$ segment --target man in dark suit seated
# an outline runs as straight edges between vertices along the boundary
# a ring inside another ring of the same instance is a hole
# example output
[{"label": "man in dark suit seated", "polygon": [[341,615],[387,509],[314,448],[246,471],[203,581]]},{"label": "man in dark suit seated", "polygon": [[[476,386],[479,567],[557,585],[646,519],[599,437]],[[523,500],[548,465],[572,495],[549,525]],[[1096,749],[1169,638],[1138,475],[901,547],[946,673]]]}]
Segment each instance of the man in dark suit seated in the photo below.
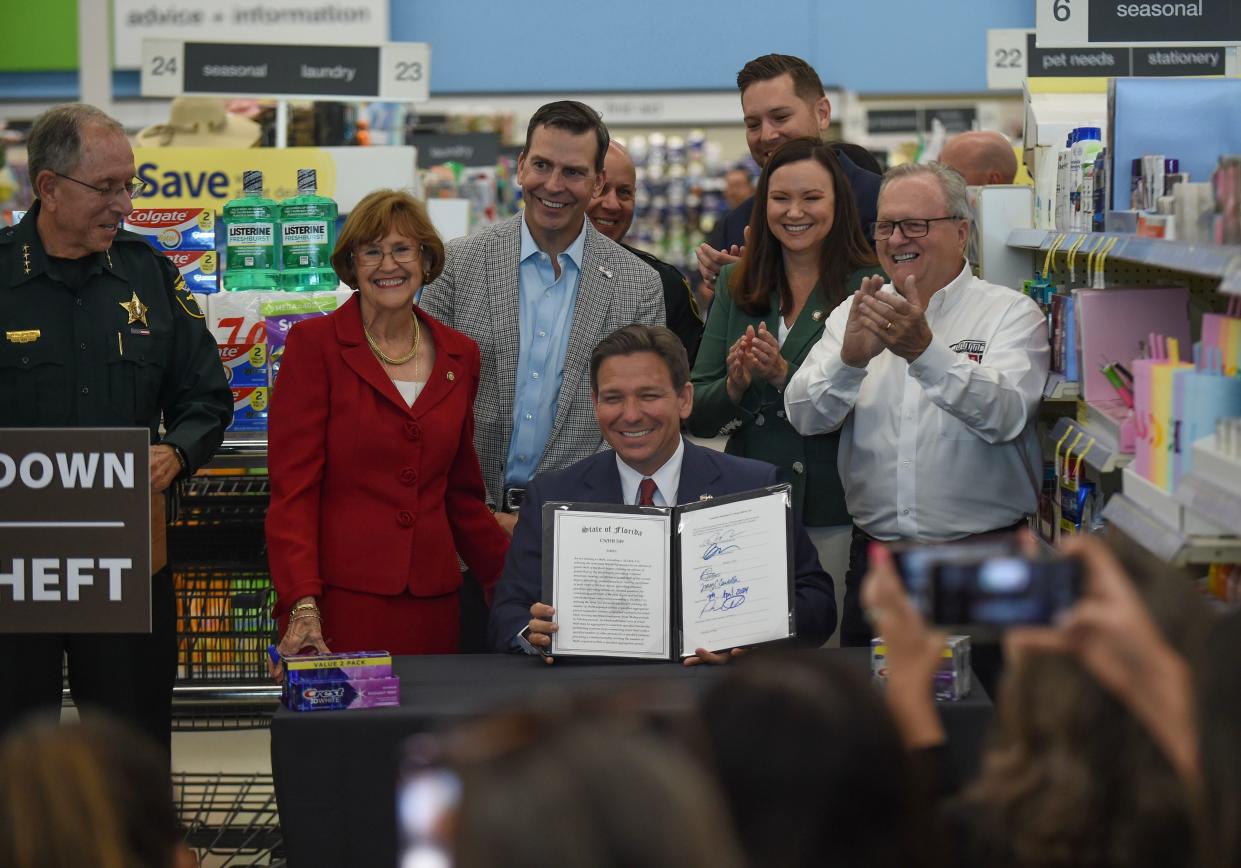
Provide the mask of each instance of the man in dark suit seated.
[{"label": "man in dark suit seated", "polygon": [[[489,629],[491,644],[497,651],[520,650],[536,653],[551,646],[550,634],[557,630],[552,608],[539,600],[542,592],[542,505],[551,501],[671,506],[778,484],[776,467],[766,463],[732,456],[686,442],[679,429],[692,410],[693,391],[685,349],[675,334],[663,326],[629,325],[615,331],[597,345],[591,357],[590,376],[596,419],[604,440],[611,447],[562,470],[539,473],[528,486],[502,576],[496,588]],[[832,578],[824,571],[798,516],[794,521],[796,620],[798,643],[817,648],[834,632],[837,618]],[[684,663],[724,662],[739,651],[712,653],[699,648]]]}]

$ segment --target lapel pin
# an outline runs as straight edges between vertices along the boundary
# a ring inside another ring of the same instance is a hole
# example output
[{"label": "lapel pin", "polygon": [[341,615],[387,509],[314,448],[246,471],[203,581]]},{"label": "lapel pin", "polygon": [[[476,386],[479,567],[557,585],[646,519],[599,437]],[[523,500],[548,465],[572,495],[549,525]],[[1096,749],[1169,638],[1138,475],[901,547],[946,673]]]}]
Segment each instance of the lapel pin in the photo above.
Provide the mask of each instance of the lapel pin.
[{"label": "lapel pin", "polygon": [[823,318],[823,312],[820,310],[815,310],[812,314],[812,319],[817,322]]},{"label": "lapel pin", "polygon": [[708,501],[714,498],[709,494],[703,494],[699,496],[699,501]]},{"label": "lapel pin", "polygon": [[449,381],[455,381],[455,373],[452,371],[448,371],[446,375]]},{"label": "lapel pin", "polygon": [[613,272],[602,265],[599,265],[598,268],[599,272],[604,275],[608,279],[613,279]]}]

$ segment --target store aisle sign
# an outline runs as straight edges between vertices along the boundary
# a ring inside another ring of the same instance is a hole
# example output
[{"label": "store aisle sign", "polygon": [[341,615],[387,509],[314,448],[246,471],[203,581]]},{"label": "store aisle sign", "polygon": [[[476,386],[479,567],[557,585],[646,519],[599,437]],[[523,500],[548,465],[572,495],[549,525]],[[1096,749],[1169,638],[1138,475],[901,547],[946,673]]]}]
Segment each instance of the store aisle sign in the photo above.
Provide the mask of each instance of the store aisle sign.
[{"label": "store aisle sign", "polygon": [[908,109],[873,109],[867,111],[867,133],[873,135],[896,134],[913,134],[931,132],[934,120],[939,120],[949,134],[972,130],[977,118],[976,107],[950,106],[946,107],[912,108]]},{"label": "store aisle sign", "polygon": [[1203,46],[1226,46],[1241,43],[1241,4],[1236,0],[1151,0],[1147,2],[1131,2],[1127,0],[1036,0],[1037,45],[1064,48],[1087,46],[1102,47],[1124,47],[1132,45]]},{"label": "store aisle sign", "polygon": [[379,45],[390,38],[389,9],[391,0],[341,0],[307,3],[302,0],[250,0],[244,3],[228,4],[209,0],[113,0],[114,63],[117,68],[136,69],[142,64],[142,40],[147,38],[174,39],[196,42],[232,42],[243,32],[249,41],[291,44]]},{"label": "store aisle sign", "polygon": [[151,630],[151,497],[149,487],[149,432],[145,429],[0,429],[0,633],[143,633]]},{"label": "store aisle sign", "polygon": [[134,151],[138,177],[145,183],[143,192],[133,199],[136,208],[160,207],[211,208],[219,211],[226,202],[243,194],[242,173],[248,170],[262,170],[265,196],[279,200],[297,194],[297,170],[308,168],[316,170],[319,194],[335,199],[342,213],[350,211],[364,195],[379,187],[412,187],[415,182],[415,151],[411,146],[394,147],[274,148],[233,149],[197,148],[138,148]]},{"label": "store aisle sign", "polygon": [[468,167],[496,167],[499,158],[500,146],[499,134],[494,133],[470,133],[466,134],[415,134],[408,142],[417,149],[418,168],[427,168],[447,162],[456,162]]},{"label": "store aisle sign", "polygon": [[1019,90],[1025,77],[1147,77],[1170,76],[1224,76],[1228,70],[1227,48],[1217,46],[1197,45],[1123,47],[1105,46],[1071,47],[1039,47],[1034,29],[993,29],[988,31],[988,88],[995,90]]},{"label": "store aisle sign", "polygon": [[184,42],[172,39],[144,39],[142,45],[141,92],[144,97],[174,97],[182,94],[333,99],[374,99],[392,102],[424,102],[429,98],[430,46],[426,43],[389,43],[373,46]]}]

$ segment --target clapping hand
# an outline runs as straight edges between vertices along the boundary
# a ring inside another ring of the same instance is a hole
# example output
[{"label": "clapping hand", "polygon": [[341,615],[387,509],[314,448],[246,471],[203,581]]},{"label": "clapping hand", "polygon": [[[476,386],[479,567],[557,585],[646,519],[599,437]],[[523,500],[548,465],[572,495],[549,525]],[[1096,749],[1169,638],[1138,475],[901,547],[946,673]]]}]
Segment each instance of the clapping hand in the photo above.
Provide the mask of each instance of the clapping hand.
[{"label": "clapping hand", "polygon": [[841,361],[846,365],[858,368],[865,368],[871,360],[884,350],[885,344],[868,325],[868,320],[863,313],[867,301],[873,298],[885,282],[883,276],[873,275],[864,279],[852,299],[841,348]]},{"label": "clapping hand", "polygon": [[782,356],[777,338],[768,331],[765,323],[760,323],[757,331],[751,326],[747,327],[746,337],[748,338],[748,362],[752,376],[756,375],[770,383],[774,388],[781,389],[785,385],[788,374],[788,363]]},{"label": "clapping hand", "polygon": [[916,360],[929,346],[933,336],[925,317],[925,307],[913,275],[909,275],[897,293],[880,293],[877,288],[856,298],[851,312],[858,310],[858,324],[883,346],[910,363]]}]

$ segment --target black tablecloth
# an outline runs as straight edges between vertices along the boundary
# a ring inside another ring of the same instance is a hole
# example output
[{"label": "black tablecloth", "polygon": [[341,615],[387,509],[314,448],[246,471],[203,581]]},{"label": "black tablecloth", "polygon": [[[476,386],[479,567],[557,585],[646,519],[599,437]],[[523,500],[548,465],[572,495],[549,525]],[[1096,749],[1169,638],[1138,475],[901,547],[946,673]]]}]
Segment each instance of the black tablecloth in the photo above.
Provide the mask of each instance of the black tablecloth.
[{"label": "black tablecloth", "polygon": [[[281,707],[272,723],[272,763],[282,831],[290,868],[346,868],[385,868],[396,865],[397,836],[395,815],[398,754],[401,742],[413,733],[441,730],[486,711],[525,702],[543,691],[614,694],[635,688],[643,710],[674,715],[690,708],[695,697],[724,673],[724,667],[653,663],[621,663],[562,658],[553,667],[523,655],[484,654],[396,658],[393,667],[402,680],[400,708],[294,713]],[[994,714],[991,701],[976,683],[972,694],[961,702],[940,704],[953,763],[963,781],[976,772],[985,733]],[[868,648],[809,651],[837,655],[863,668],[868,665]]]}]

